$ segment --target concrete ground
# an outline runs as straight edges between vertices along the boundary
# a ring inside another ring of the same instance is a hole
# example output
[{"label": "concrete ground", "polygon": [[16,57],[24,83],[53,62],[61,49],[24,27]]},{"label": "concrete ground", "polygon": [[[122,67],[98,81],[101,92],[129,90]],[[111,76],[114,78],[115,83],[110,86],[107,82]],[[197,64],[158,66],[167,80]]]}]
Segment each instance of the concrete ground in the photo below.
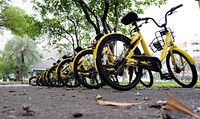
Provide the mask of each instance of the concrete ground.
[{"label": "concrete ground", "polygon": [[[60,87],[62,88],[51,87],[30,86],[26,85],[16,85],[12,86],[0,85],[0,119],[73,119],[77,118],[84,119],[172,119],[194,119],[193,117],[179,112],[167,110],[161,111],[157,102],[167,101],[166,92],[167,92],[184,104],[190,108],[200,116],[200,89],[196,88],[158,88],[154,88],[134,89],[127,91],[118,91],[111,88],[106,87],[99,89],[92,90],[82,87],[74,88]],[[129,108],[121,108],[110,106],[105,106],[99,105],[95,99],[96,95],[101,95],[104,99],[108,101],[120,102],[124,102],[141,103]]]}]

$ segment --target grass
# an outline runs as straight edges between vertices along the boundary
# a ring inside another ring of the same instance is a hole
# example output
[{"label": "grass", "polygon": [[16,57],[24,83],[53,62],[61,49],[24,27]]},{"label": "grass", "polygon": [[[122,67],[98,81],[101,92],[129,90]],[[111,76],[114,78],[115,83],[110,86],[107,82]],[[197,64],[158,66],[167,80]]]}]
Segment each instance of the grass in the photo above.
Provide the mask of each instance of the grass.
[{"label": "grass", "polygon": [[[175,88],[180,88],[181,86],[175,82],[173,81],[160,81],[162,82],[157,81],[156,83],[155,81],[152,87],[162,87]],[[196,82],[198,83],[193,87],[196,88],[200,88],[200,82]],[[139,87],[143,85],[141,84],[136,85],[139,86]]]},{"label": "grass", "polygon": [[10,82],[4,81],[6,82],[0,82],[0,85],[6,85],[19,84],[28,84],[28,81],[8,81]]},{"label": "grass", "polygon": [[[174,88],[181,88],[181,86],[175,82],[173,81],[158,81],[154,82],[154,83],[152,87],[159,87]],[[8,85],[17,84],[28,84],[28,83],[27,79],[26,81],[16,81],[4,82],[0,82],[0,85],[7,85],[10,84]],[[194,88],[200,88],[200,81],[198,81],[196,85],[195,84]],[[143,85],[142,84],[138,84],[137,87],[143,87]]]}]

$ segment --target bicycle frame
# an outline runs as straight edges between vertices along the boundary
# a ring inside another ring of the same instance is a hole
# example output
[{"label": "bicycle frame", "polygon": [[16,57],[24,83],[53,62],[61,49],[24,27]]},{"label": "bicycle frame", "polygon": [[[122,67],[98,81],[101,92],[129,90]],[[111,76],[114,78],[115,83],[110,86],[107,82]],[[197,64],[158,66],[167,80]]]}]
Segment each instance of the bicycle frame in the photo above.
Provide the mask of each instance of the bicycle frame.
[{"label": "bicycle frame", "polygon": [[[61,76],[64,77],[66,77],[66,75],[62,75],[64,74],[62,73],[68,71],[68,68],[72,68],[73,70],[73,66],[71,62],[70,67],[65,68],[65,70],[63,71],[62,72]],[[62,60],[56,68],[56,72],[55,70],[56,74],[57,75],[59,65],[61,64]],[[63,60],[63,61],[68,60],[72,59],[71,58],[67,58]]]},{"label": "bicycle frame", "polygon": [[[126,60],[127,58],[128,62],[132,62],[131,60],[131,56],[135,55],[134,54],[134,52],[133,52],[139,45],[140,44],[141,44],[143,51],[144,49],[144,54],[148,56],[151,56],[151,54],[142,35],[140,31],[139,31],[129,39],[131,39],[131,44],[133,44],[134,42],[135,46],[131,49],[131,52],[126,56]],[[164,60],[167,54],[168,50],[168,46],[170,45],[170,49],[172,49],[169,51],[172,51],[174,44],[174,43],[171,37],[169,32],[166,33],[166,37],[165,41],[164,46],[161,53],[160,58],[159,58],[161,62]],[[138,38],[139,36],[139,40]],[[172,56],[172,53],[171,54]]]},{"label": "bicycle frame", "polygon": [[101,37],[98,41],[94,50],[93,51],[93,59],[96,60],[97,56],[97,50],[99,46],[99,45],[103,40],[104,38],[110,36],[108,35],[116,34],[120,34],[118,33],[109,33],[111,34],[107,34]]},{"label": "bicycle frame", "polygon": [[[173,63],[175,69],[173,70],[176,70],[176,65],[174,64],[176,64],[173,53],[171,52],[176,51],[178,51],[185,55],[189,60],[192,63],[190,64],[195,64],[195,61],[184,51],[180,49],[176,46],[175,46],[170,33],[169,30],[167,33],[166,31],[166,36],[163,49],[162,48],[161,54],[159,58],[161,62],[164,60],[168,52],[171,54]],[[133,52],[139,45],[140,43],[141,45],[145,55],[148,56],[152,56],[150,52],[142,35],[140,31],[137,32],[137,33],[133,35],[130,39],[131,39],[130,44],[134,44],[134,46],[130,51],[126,57],[127,63],[131,63],[138,64],[138,61],[132,58],[131,58],[134,54],[134,52]],[[97,50],[99,46],[100,42],[102,42],[104,38],[110,36],[108,35],[116,34],[120,34],[118,33],[112,33],[110,34],[104,35],[98,42],[95,49],[94,50],[93,56],[94,60],[96,59],[97,55]],[[149,63],[147,62],[142,62],[144,65]],[[167,47],[170,46],[169,48]],[[109,53],[111,53],[110,51]],[[112,56],[111,54],[110,56]]]},{"label": "bicycle frame", "polygon": [[[75,55],[75,56],[71,64],[72,71],[73,70],[74,70],[74,63],[77,56],[84,51],[84,50],[81,51],[77,53],[79,54]],[[87,67],[91,66],[91,63],[87,61],[86,64]],[[81,59],[81,61],[79,61],[79,65],[80,63],[79,67],[80,69],[80,66],[84,63]],[[73,72],[74,72],[74,71],[73,71]]]}]

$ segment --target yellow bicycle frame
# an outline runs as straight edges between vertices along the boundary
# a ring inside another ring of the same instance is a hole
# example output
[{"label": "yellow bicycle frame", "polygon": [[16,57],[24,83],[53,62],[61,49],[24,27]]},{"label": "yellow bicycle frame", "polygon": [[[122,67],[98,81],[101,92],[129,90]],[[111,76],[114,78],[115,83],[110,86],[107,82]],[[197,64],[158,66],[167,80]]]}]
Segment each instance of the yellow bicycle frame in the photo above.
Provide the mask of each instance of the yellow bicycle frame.
[{"label": "yellow bicycle frame", "polygon": [[93,59],[96,60],[97,54],[97,50],[99,46],[99,44],[100,44],[102,40],[105,40],[103,39],[109,36],[109,35],[116,34],[120,34],[118,33],[109,33],[111,34],[107,34],[101,37],[98,41],[94,50],[93,51]]},{"label": "yellow bicycle frame", "polygon": [[[177,51],[181,53],[188,59],[190,63],[194,65],[195,63],[195,61],[184,51],[180,49],[175,46],[171,36],[170,32],[167,32],[166,35],[165,43],[164,44],[161,54],[159,58],[161,62],[165,59],[168,52],[170,52],[170,53],[172,57],[172,61],[175,68],[176,70],[176,65],[175,65],[176,63],[174,57],[173,51]],[[134,54],[134,52],[133,52],[139,45],[140,43],[141,45],[145,55],[148,56],[152,56],[150,52],[142,35],[140,31],[139,31],[130,38],[131,40],[130,44],[133,44],[133,42],[135,46],[132,48],[126,57],[127,61],[127,63],[131,63],[138,64],[138,63],[135,59],[131,58]],[[97,50],[100,44],[104,39],[105,38],[109,36],[109,35],[118,34],[120,33],[110,33],[112,34],[103,35],[105,36],[101,37],[97,44],[95,49],[94,50],[93,56],[94,60],[97,58]],[[144,65],[149,63],[147,62],[142,62]],[[170,48],[167,47],[170,46]],[[122,35],[121,33],[120,35]],[[104,50],[103,52],[105,52]]]},{"label": "yellow bicycle frame", "polygon": [[[68,60],[72,59],[71,58],[67,58],[63,60],[58,64],[58,66],[56,67],[56,71],[55,72],[57,77],[58,68],[61,63],[62,62]],[[62,73],[70,69],[67,68],[63,71],[62,72],[61,77],[66,77],[66,75],[62,75],[64,74]],[[71,62],[70,65],[71,69],[73,66]]]},{"label": "yellow bicycle frame", "polygon": [[[78,57],[76,56],[80,56],[78,55],[84,51],[83,49],[82,51],[78,52],[75,56],[71,64],[72,69],[74,72],[74,65],[75,59]],[[87,67],[91,66],[91,63],[87,61],[86,64],[86,66],[89,66]],[[82,64],[83,62],[84,61],[79,61],[78,65],[79,63]],[[81,66],[80,64],[79,66]],[[86,48],[86,50],[87,50],[87,49]]]}]

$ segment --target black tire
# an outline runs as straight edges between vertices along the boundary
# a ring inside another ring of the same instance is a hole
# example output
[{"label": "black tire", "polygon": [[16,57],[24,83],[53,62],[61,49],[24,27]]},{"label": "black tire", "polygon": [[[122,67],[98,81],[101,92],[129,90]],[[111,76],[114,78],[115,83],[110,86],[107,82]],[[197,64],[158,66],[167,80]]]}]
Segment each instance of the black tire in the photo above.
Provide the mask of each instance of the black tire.
[{"label": "black tire", "polygon": [[[178,70],[174,71],[174,67],[172,63],[172,58],[170,54],[171,53],[168,53],[166,59],[166,63],[169,73],[174,80],[181,86],[185,88],[190,88],[194,86],[197,82],[197,71],[195,65],[191,64],[187,58],[182,53],[178,51],[173,51],[173,55],[174,55],[177,68],[176,69]],[[184,62],[184,67],[182,64],[180,59],[181,57],[183,62]]]},{"label": "black tire", "polygon": [[51,86],[56,87],[60,87],[61,85],[61,84],[57,76],[56,69],[57,65],[50,67],[47,71],[46,77],[47,75],[46,79],[47,77],[48,81],[49,82]]},{"label": "black tire", "polygon": [[[76,58],[74,60],[74,73],[77,80],[84,86],[90,89],[97,89],[105,85],[105,82],[101,80],[101,79],[97,70],[96,69],[96,63],[93,59],[93,50],[91,49],[86,49],[88,50],[84,50],[77,54]],[[88,66],[84,64],[86,64],[89,63],[91,64]]]},{"label": "black tire", "polygon": [[[104,38],[99,45],[97,51],[97,56],[96,61],[98,70],[103,79],[108,85],[117,90],[125,91],[134,88],[138,83],[142,74],[142,69],[134,66],[135,65],[128,65],[125,60],[125,56],[130,50],[132,46],[130,46],[130,40],[128,37],[118,34],[113,34]],[[104,49],[108,46],[112,49],[114,49],[111,51],[115,51],[117,52],[113,52],[114,59],[114,63],[112,62],[109,56],[107,53],[103,53]],[[138,48],[136,48],[134,52],[136,54],[141,54]],[[112,45],[112,47],[109,46]],[[117,48],[121,47],[120,48],[120,49]],[[120,51],[121,49],[121,53]]]},{"label": "black tire", "polygon": [[76,79],[71,67],[72,60],[71,58],[67,58],[67,59],[62,60],[58,65],[57,75],[59,80],[64,86],[72,88],[73,87],[78,87],[80,85],[78,81]]},{"label": "black tire", "polygon": [[29,78],[29,85],[33,86],[37,86],[36,79],[37,81],[37,76],[31,76],[33,77]]},{"label": "black tire", "polygon": [[44,73],[43,80],[47,87],[48,86],[52,86],[49,82],[47,76],[47,69]]},{"label": "black tire", "polygon": [[140,82],[143,86],[147,87],[151,87],[152,86],[154,81],[153,80],[153,75],[151,71],[149,70],[143,69],[142,76],[140,80]]}]

